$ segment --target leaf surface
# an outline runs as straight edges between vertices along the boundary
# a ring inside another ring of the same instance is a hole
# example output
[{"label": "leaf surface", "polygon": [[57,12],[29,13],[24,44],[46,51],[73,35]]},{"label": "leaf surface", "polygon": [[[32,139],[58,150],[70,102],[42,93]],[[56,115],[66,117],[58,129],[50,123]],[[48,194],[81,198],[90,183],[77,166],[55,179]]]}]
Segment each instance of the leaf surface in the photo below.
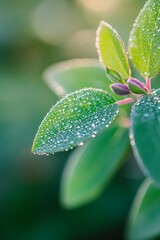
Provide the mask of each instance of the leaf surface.
[{"label": "leaf surface", "polygon": [[137,194],[133,203],[129,217],[129,222],[127,232],[128,238],[126,239],[133,240],[148,240],[160,235],[160,188],[154,185],[152,181],[148,179],[142,184]]},{"label": "leaf surface", "polygon": [[91,87],[96,88],[100,88],[106,90],[108,93],[113,94],[109,87],[110,83],[109,78],[107,82],[107,78],[104,71],[104,70],[97,59],[74,59],[72,60],[68,60],[54,64],[46,69],[44,73],[44,77],[45,81],[52,90],[60,97],[61,97],[71,92],[82,89],[83,88]]},{"label": "leaf surface", "polygon": [[119,106],[115,104],[115,100],[106,92],[100,89],[87,88],[75,92],[68,95],[61,100],[54,106],[51,109],[42,122],[37,133],[34,141],[32,150],[34,153],[45,154],[66,150],[75,146],[79,144],[83,146],[83,142],[87,140],[110,124],[114,120],[117,115],[119,111]]},{"label": "leaf surface", "polygon": [[124,156],[129,146],[129,142],[128,131],[118,126],[114,126],[107,129],[101,134],[94,139],[87,143],[84,147],[76,149],[70,157],[67,163],[62,176],[61,185],[61,200],[64,206],[71,208],[79,206],[93,200],[98,197],[117,170],[122,162]]},{"label": "leaf surface", "polygon": [[100,60],[103,64],[104,66],[114,70],[118,72],[124,79],[128,79],[130,76],[130,71],[128,59],[124,43],[119,35],[116,30],[112,28],[109,24],[103,21],[102,21],[97,31],[97,35],[96,44]]},{"label": "leaf surface", "polygon": [[159,72],[160,68],[160,1],[158,0],[149,0],[145,5],[144,7],[137,18],[130,35],[129,46],[129,50],[130,56],[135,66],[139,71],[145,78],[151,78],[153,77]]},{"label": "leaf surface", "polygon": [[131,130],[130,132],[131,144],[135,153],[138,162],[143,170],[145,174],[151,176],[156,182],[160,184],[160,89],[156,91],[151,95],[146,95],[142,96],[132,108],[131,119]]}]

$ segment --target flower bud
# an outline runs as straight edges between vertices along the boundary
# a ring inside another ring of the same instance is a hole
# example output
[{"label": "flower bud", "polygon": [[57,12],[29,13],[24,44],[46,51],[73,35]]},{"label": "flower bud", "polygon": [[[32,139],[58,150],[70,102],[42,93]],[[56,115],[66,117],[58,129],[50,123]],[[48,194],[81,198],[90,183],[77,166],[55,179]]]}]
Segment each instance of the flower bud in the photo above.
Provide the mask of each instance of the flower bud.
[{"label": "flower bud", "polygon": [[124,80],[118,72],[110,68],[106,67],[106,74],[109,79],[114,82],[118,82],[125,83],[125,81]]},{"label": "flower bud", "polygon": [[137,94],[143,94],[147,92],[147,88],[146,87],[143,83],[136,79],[131,77],[132,78],[129,78],[127,82],[128,84],[128,86],[131,92]]},{"label": "flower bud", "polygon": [[116,84],[111,84],[110,87],[113,92],[118,95],[126,95],[130,94],[130,90],[129,90],[128,86],[120,83],[114,83]]}]

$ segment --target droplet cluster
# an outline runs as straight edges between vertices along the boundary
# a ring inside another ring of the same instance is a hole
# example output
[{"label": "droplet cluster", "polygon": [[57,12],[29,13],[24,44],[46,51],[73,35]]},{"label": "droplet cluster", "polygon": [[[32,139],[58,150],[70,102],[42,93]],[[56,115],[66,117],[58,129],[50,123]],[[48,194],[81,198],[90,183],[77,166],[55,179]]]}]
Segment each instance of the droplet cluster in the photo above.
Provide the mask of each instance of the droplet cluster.
[{"label": "droplet cluster", "polygon": [[143,95],[136,103],[133,107],[132,110],[131,115],[131,119],[134,119],[134,124],[138,124],[136,123],[139,122],[139,124],[143,124],[143,123],[151,121],[155,119],[159,122],[159,126],[158,124],[157,128],[160,128],[160,90],[156,90],[152,95]]},{"label": "droplet cluster", "polygon": [[73,147],[77,145],[83,145],[83,142],[92,137],[95,137],[98,132],[109,125],[114,119],[119,112],[119,108],[112,97],[104,91],[99,89],[94,89],[91,88],[87,89],[83,89],[70,94],[61,100],[54,106],[51,109],[42,122],[40,126],[34,142],[33,149],[34,153],[44,154],[53,153],[59,151],[66,150]]},{"label": "droplet cluster", "polygon": [[138,69],[143,75],[143,76],[151,78],[160,70],[160,1],[154,0],[149,0],[141,11],[137,19],[136,20],[132,30],[131,33],[129,42],[130,56],[133,62]]},{"label": "droplet cluster", "polygon": [[160,182],[159,168],[160,164],[160,157],[159,153],[160,147],[160,90],[156,90],[152,95],[143,95],[132,108],[131,117],[131,121],[130,138],[132,147],[139,165],[143,171],[145,175],[152,177],[156,182]]},{"label": "droplet cluster", "polygon": [[121,73],[122,78],[127,79],[130,75],[130,70],[127,53],[126,54],[126,49],[123,41],[116,30],[111,26],[107,23],[103,21],[102,20],[97,31],[96,45],[98,53],[100,60],[104,66],[113,70],[119,73]]}]

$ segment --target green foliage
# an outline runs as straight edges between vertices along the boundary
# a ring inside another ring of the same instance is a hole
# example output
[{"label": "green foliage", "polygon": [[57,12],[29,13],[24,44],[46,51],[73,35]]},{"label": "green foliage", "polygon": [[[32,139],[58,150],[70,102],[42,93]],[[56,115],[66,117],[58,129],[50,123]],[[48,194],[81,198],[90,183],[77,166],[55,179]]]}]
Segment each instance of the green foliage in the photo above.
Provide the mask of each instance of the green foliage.
[{"label": "green foliage", "polygon": [[115,99],[119,99],[117,95],[116,97],[110,89],[110,83],[111,82],[107,81],[105,73],[103,68],[97,59],[75,59],[73,60],[68,60],[55,64],[51,66],[45,70],[44,75],[44,77],[45,81],[52,90],[60,97],[61,97],[71,92],[85,88],[91,87],[96,88],[100,88],[106,90],[109,94],[113,95]]},{"label": "green foliage", "polygon": [[120,128],[117,125],[108,129],[107,129],[101,134],[81,148],[74,151],[68,161],[63,173],[61,185],[61,197],[63,205],[69,208],[73,208],[88,202],[96,198],[100,194],[116,171],[121,164],[124,156],[125,155],[129,145],[128,131],[126,129]]},{"label": "green foliage", "polygon": [[115,118],[119,111],[119,108],[114,99],[108,94],[103,90],[89,88],[87,89],[80,90],[70,94],[65,97],[54,106],[51,109],[44,119],[38,131],[33,144],[32,151],[39,154],[45,154],[57,152],[66,149],[72,148],[78,144],[83,145],[83,142],[87,140],[97,134],[97,132],[109,126],[110,124]]},{"label": "green foliage", "polygon": [[[67,61],[51,67],[45,72],[45,79],[49,86],[60,96],[68,94],[54,106],[51,109],[42,122],[35,138],[32,149],[33,153],[43,154],[47,154],[70,149],[78,145],[83,145],[84,142],[94,137],[100,132],[111,124],[119,112],[119,106],[129,103],[134,102],[131,112],[131,119],[128,118],[128,110],[123,111],[115,126],[105,131],[95,139],[93,139],[80,149],[76,149],[70,157],[64,170],[61,182],[60,198],[63,205],[68,208],[74,208],[94,200],[101,193],[105,186],[112,178],[118,169],[128,146],[128,137],[126,127],[130,127],[130,141],[137,161],[144,174],[151,177],[154,182],[159,183],[156,187],[151,181],[147,181],[138,194],[131,214],[130,223],[128,230],[128,238],[138,240],[147,239],[160,233],[158,224],[160,219],[158,214],[160,197],[159,195],[160,189],[160,108],[160,89],[154,91],[151,86],[151,79],[160,71],[160,40],[159,36],[160,26],[160,0],[149,0],[142,10],[134,25],[130,35],[129,46],[129,54],[135,66],[147,81],[143,83],[133,77],[131,73],[127,53],[123,42],[117,32],[107,23],[102,21],[97,31],[96,45],[98,50],[99,58],[106,70],[107,79],[99,64],[94,60],[84,60]],[[123,95],[123,99],[115,95]],[[114,82],[112,85],[110,81]]]},{"label": "green foliage", "polygon": [[130,133],[131,143],[134,149],[136,157],[141,167],[144,168],[144,172],[152,177],[156,182],[160,184],[160,173],[159,175],[160,169],[159,170],[160,162],[160,90],[156,90],[152,95],[143,95],[136,103],[132,108],[131,119],[131,131]]},{"label": "green foliage", "polygon": [[139,190],[133,203],[129,217],[129,221],[127,231],[127,239],[132,240],[141,240],[152,239],[160,234],[160,190],[158,186],[154,185],[154,184],[151,180],[147,179],[142,185]]},{"label": "green foliage", "polygon": [[123,42],[121,38],[118,34],[116,30],[112,28],[109,24],[103,21],[102,21],[98,29],[97,34],[96,45],[100,60],[102,62],[105,67],[110,68],[117,72],[121,74],[121,75],[124,79],[128,79],[130,75],[130,71],[128,59],[126,52],[126,50]]},{"label": "green foliage", "polygon": [[107,67],[106,70],[106,74],[109,79],[114,82],[119,82],[117,83],[121,82],[119,83],[125,83],[124,79],[123,79],[119,73],[114,70],[111,69]]},{"label": "green foliage", "polygon": [[151,78],[155,76],[159,71],[160,69],[160,1],[158,0],[149,0],[144,7],[138,17],[135,23],[131,32],[129,44],[129,50],[131,58],[134,64],[141,74],[145,77]]}]

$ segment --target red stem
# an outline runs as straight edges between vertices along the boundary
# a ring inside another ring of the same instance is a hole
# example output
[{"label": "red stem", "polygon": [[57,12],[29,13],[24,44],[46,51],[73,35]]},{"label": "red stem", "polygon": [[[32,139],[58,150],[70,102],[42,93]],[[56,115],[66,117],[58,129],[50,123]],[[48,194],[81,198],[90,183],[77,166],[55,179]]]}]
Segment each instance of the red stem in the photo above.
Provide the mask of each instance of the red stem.
[{"label": "red stem", "polygon": [[115,102],[119,105],[123,105],[133,102],[135,100],[132,98],[128,98]]},{"label": "red stem", "polygon": [[148,91],[149,94],[151,94],[151,79],[150,78],[146,78],[146,84]]}]

